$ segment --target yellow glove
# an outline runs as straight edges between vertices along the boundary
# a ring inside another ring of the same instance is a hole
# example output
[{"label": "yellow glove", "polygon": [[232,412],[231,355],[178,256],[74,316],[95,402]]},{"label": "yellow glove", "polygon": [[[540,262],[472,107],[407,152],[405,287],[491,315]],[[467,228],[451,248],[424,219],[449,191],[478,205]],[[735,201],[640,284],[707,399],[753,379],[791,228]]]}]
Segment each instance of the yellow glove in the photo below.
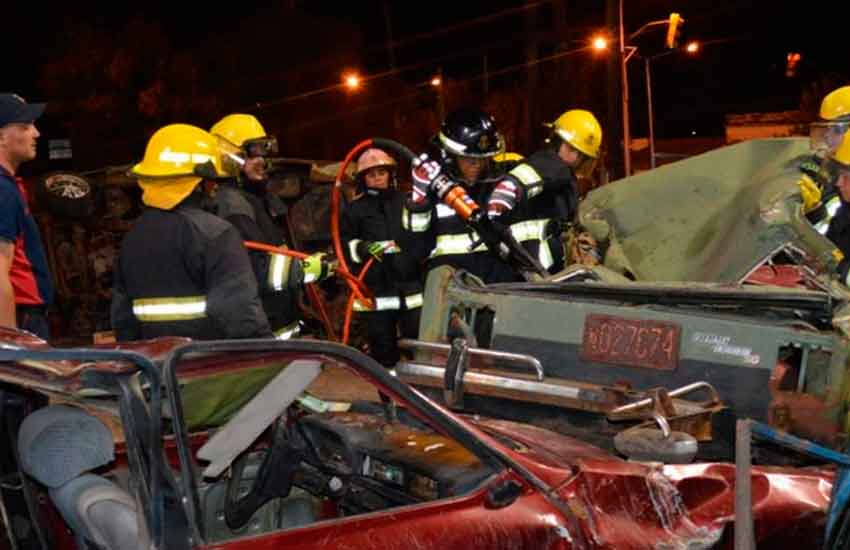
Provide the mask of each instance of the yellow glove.
[{"label": "yellow glove", "polygon": [[335,271],[336,267],[336,261],[332,258],[328,258],[326,254],[322,253],[315,253],[302,260],[302,265],[304,276],[303,283],[311,283],[320,281],[332,275]]},{"label": "yellow glove", "polygon": [[799,187],[803,201],[803,208],[805,213],[810,212],[819,206],[821,202],[822,194],[820,189],[816,183],[807,175],[803,175],[798,181],[797,183]]}]

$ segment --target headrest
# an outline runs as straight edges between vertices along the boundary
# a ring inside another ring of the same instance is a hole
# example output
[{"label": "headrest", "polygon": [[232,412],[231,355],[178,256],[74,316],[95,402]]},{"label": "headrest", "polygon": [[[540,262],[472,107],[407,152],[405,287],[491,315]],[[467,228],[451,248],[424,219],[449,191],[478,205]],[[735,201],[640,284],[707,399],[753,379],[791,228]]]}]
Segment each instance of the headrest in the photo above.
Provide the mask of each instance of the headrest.
[{"label": "headrest", "polygon": [[61,405],[56,405],[39,409],[25,418],[21,425],[18,437],[18,446],[22,470],[46,486],[52,488],[58,487],[83,473],[111,462],[114,458],[114,442],[110,430],[98,419],[79,408]]}]

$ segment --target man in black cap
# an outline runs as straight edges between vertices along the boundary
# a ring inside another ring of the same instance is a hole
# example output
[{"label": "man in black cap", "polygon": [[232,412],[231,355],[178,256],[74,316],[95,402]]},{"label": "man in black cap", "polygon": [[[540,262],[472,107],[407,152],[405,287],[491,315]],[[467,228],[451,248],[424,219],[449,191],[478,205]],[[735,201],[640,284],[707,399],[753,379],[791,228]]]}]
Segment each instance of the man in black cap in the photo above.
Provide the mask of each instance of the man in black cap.
[{"label": "man in black cap", "polygon": [[33,122],[44,112],[45,104],[31,104],[15,94],[0,94],[0,326],[21,327],[47,340],[48,332],[46,309],[52,299],[53,286],[44,249],[38,229],[27,203],[27,194],[21,178],[15,177],[20,164],[36,158],[36,142],[40,135]]}]

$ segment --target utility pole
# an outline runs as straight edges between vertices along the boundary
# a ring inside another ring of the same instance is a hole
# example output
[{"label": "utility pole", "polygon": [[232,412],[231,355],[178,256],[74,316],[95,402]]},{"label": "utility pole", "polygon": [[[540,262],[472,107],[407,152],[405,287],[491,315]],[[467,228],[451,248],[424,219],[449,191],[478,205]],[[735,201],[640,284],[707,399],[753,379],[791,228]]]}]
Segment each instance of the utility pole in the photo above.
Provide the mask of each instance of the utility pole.
[{"label": "utility pole", "polygon": [[645,68],[648,115],[648,136],[650,155],[650,166],[653,170],[656,166],[655,144],[654,131],[654,120],[652,96],[651,83],[651,58],[648,56],[644,58]]},{"label": "utility pole", "polygon": [[[606,66],[606,80],[607,102],[605,130],[603,134],[606,140],[606,161],[603,166],[608,180],[615,180],[621,172],[621,150],[620,145],[621,131],[619,111],[620,107],[620,94],[619,90],[621,86],[619,60],[617,56],[612,55],[607,57]],[[618,0],[606,0],[606,27],[613,29],[618,24]]]},{"label": "utility pole", "polygon": [[630,137],[629,114],[629,91],[627,69],[626,46],[625,40],[623,10],[623,0],[619,0],[619,43],[621,74],[621,87],[623,138],[624,172],[626,177],[631,176]]}]

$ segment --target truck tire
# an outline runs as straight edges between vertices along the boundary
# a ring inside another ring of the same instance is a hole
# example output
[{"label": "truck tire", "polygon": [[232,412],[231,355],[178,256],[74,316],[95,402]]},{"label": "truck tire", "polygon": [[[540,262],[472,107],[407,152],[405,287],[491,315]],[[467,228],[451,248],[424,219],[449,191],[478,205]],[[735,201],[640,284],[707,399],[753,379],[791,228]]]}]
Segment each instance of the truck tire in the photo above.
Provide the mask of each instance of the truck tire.
[{"label": "truck tire", "polygon": [[56,172],[44,176],[40,183],[41,194],[45,201],[48,211],[57,216],[81,219],[89,217],[95,212],[95,189],[89,181],[81,176],[68,172]]}]

